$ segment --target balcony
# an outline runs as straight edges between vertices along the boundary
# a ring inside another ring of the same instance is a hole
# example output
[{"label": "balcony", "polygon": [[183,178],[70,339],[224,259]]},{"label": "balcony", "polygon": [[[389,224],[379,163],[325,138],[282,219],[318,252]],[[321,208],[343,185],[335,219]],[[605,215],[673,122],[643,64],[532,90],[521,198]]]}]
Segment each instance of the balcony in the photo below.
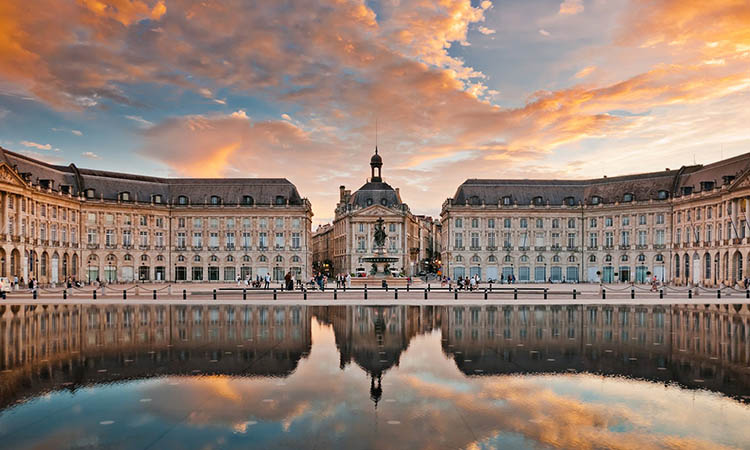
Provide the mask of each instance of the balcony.
[{"label": "balcony", "polygon": [[737,245],[741,244],[742,240],[741,238],[733,238],[732,241],[733,245]]},{"label": "balcony", "polygon": [[566,246],[566,251],[576,252],[580,249],[576,246],[568,246],[567,248]]},{"label": "balcony", "polygon": [[123,249],[133,249],[133,245],[129,243],[125,243],[127,244],[123,244]]},{"label": "balcony", "polygon": [[187,249],[188,248],[184,245],[179,245],[175,247],[176,252],[177,251],[186,251]]},{"label": "balcony", "polygon": [[638,246],[637,244],[635,248],[638,250],[644,250],[648,249],[648,245],[643,244],[639,244]]},{"label": "balcony", "polygon": [[497,251],[497,246],[488,246],[487,245],[486,250],[492,252]]},{"label": "balcony", "polygon": [[471,246],[469,247],[470,251],[481,251],[481,247],[479,246]]},{"label": "balcony", "polygon": [[233,244],[229,244],[225,246],[225,250],[228,251],[234,251],[235,249],[235,245]]},{"label": "balcony", "polygon": [[519,246],[518,250],[521,251],[529,251],[530,247],[526,246]]},{"label": "balcony", "polygon": [[596,251],[598,250],[598,246],[588,246],[587,249],[589,251]]},{"label": "balcony", "polygon": [[282,245],[277,245],[273,248],[277,251],[282,251],[284,250],[284,246]]},{"label": "balcony", "polygon": [[534,247],[535,251],[546,251],[547,249],[547,247],[545,246],[536,246]]},{"label": "balcony", "polygon": [[462,246],[454,246],[453,249],[455,251],[463,251],[466,249]]},{"label": "balcony", "polygon": [[614,248],[614,246],[612,245],[604,245],[603,248],[605,250],[613,250]]},{"label": "balcony", "polygon": [[503,251],[508,251],[508,252],[513,250],[513,246],[509,244],[505,244],[504,246],[503,244]]},{"label": "balcony", "polygon": [[105,244],[105,248],[108,249],[116,249],[117,247],[117,245],[113,244]]},{"label": "balcony", "polygon": [[559,251],[563,248],[558,244],[554,244],[551,246],[551,250],[555,251]]},{"label": "balcony", "polygon": [[208,246],[207,249],[209,251],[217,251],[219,250],[219,246],[217,245],[210,245],[212,246]]},{"label": "balcony", "polygon": [[92,250],[97,249],[99,248],[99,244],[92,243],[88,243],[86,247],[87,249]]},{"label": "balcony", "polygon": [[666,245],[664,244],[656,244],[652,247],[657,250],[662,250],[666,249]]},{"label": "balcony", "polygon": [[632,247],[629,245],[619,245],[619,249],[622,250],[628,250]]},{"label": "balcony", "polygon": [[166,247],[163,245],[158,245],[154,246],[154,249],[157,250],[161,251],[165,250]]},{"label": "balcony", "polygon": [[203,249],[202,245],[194,245],[193,247],[192,245],[192,250],[195,251],[202,251]]},{"label": "balcony", "polygon": [[149,245],[141,244],[140,246],[139,244],[139,249],[142,250],[149,250],[150,248],[150,246]]},{"label": "balcony", "polygon": [[263,245],[259,245],[257,249],[259,251],[263,252],[268,251],[268,247]]}]

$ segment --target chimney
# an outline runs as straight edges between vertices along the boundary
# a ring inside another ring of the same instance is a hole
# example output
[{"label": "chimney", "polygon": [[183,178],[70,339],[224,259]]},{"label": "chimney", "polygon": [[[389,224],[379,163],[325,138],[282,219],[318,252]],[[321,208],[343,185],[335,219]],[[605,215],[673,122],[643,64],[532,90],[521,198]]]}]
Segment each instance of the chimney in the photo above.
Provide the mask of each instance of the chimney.
[{"label": "chimney", "polygon": [[340,200],[342,203],[345,199],[345,187],[344,185],[340,185],[339,189],[340,191]]},{"label": "chimney", "polygon": [[400,202],[400,189],[401,188],[397,187],[395,189],[397,197],[399,200]]}]

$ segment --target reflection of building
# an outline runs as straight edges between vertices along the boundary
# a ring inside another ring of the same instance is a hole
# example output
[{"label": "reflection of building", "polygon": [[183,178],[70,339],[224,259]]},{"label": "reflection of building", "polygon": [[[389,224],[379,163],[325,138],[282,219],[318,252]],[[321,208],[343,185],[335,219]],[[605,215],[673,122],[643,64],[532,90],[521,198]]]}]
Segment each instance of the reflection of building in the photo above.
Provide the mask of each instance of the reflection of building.
[{"label": "reflection of building", "polygon": [[452,277],[478,274],[484,279],[495,279],[512,274],[520,281],[566,280],[643,282],[649,272],[661,279],[716,285],[722,280],[732,283],[747,276],[750,259],[749,209],[750,193],[750,153],[704,166],[697,165],[659,172],[588,180],[468,180],[459,186],[454,196],[444,202],[441,215],[442,223],[443,262]]},{"label": "reflection of building", "polygon": [[311,262],[310,229],[312,213],[309,201],[300,197],[295,186],[286,179],[201,179],[159,178],[78,168],[74,165],[64,166],[52,165],[0,148],[0,171],[3,210],[0,255],[0,276],[35,278],[43,283],[58,282],[70,276],[85,280],[130,281],[134,280],[233,281],[239,276],[253,276],[271,273],[275,279],[281,279],[288,269],[309,275]]},{"label": "reflection of building", "polygon": [[[707,388],[739,396],[750,389],[750,374],[745,370],[750,362],[750,310],[747,305],[671,306],[558,306],[446,307],[442,315],[443,349],[466,375],[487,375],[520,373],[584,371],[609,375],[619,375],[664,381],[676,381],[687,386]],[[732,378],[732,384],[723,381]]]},{"label": "reflection of building", "polygon": [[[408,206],[401,199],[398,188],[394,189],[382,179],[381,172],[383,161],[377,150],[371,159],[371,178],[359,189],[353,193],[340,186],[340,199],[335,211],[335,216],[332,228],[319,230],[313,237],[314,241],[327,240],[332,242],[332,250],[328,250],[328,257],[333,260],[334,272],[354,272],[358,269],[369,274],[372,268],[363,258],[373,257],[376,252],[374,241],[375,223],[381,217],[385,222],[387,236],[384,249],[385,256],[397,260],[390,266],[390,270],[403,271],[408,275],[414,275],[419,269],[420,259],[425,252],[421,247],[429,239],[419,239],[424,233],[432,232],[429,226],[420,227],[420,222],[410,211]],[[314,242],[313,246],[326,247]],[[317,264],[324,260],[315,260]]]},{"label": "reflection of building", "polygon": [[0,370],[6,370],[0,377],[0,397],[5,404],[25,395],[27,390],[34,391],[57,387],[63,378],[76,386],[92,383],[175,374],[215,373],[250,376],[286,376],[293,372],[299,360],[311,350],[310,310],[303,306],[198,306],[164,305],[46,306],[0,306]]}]

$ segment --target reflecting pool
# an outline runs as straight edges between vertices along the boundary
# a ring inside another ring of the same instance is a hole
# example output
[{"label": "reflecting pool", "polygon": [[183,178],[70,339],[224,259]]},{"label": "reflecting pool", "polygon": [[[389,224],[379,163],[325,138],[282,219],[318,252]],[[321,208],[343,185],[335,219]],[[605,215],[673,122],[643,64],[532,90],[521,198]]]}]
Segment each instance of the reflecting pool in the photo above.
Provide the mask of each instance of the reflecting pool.
[{"label": "reflecting pool", "polygon": [[0,306],[0,444],[4,448],[409,448],[750,448],[750,310],[747,305],[549,306],[429,306],[347,307],[183,305],[104,305]]}]

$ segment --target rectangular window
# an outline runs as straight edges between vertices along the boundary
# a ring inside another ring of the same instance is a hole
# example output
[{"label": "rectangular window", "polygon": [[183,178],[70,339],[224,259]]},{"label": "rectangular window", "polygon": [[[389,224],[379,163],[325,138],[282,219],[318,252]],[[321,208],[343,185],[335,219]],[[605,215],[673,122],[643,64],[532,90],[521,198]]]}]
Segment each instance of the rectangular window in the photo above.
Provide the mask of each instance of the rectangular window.
[{"label": "rectangular window", "polygon": [[243,232],[242,235],[242,243],[243,249],[249,249],[251,245],[251,236],[249,232]]},{"label": "rectangular window", "polygon": [[89,228],[87,231],[87,244],[96,244],[97,242],[97,232],[95,228]]},{"label": "rectangular window", "polygon": [[662,213],[656,215],[656,224],[664,224],[664,214]]},{"label": "rectangular window", "polygon": [[182,249],[186,247],[186,233],[184,232],[178,232],[177,235],[177,240],[176,244],[178,249]]},{"label": "rectangular window", "polygon": [[613,218],[610,216],[605,218],[605,227],[612,227],[613,225]]},{"label": "rectangular window", "polygon": [[140,226],[148,226],[148,220],[147,216],[143,215],[141,216],[140,217]]},{"label": "rectangular window", "polygon": [[630,216],[622,216],[622,226],[629,226],[630,224]]},{"label": "rectangular window", "polygon": [[260,218],[258,222],[259,222],[259,228],[264,229],[268,228],[267,227],[267,218]]},{"label": "rectangular window", "polygon": [[394,223],[390,223],[389,226],[389,232],[394,233],[396,232],[396,225],[398,225]]},{"label": "rectangular window", "polygon": [[196,217],[198,218],[193,218],[193,228],[201,228],[202,226],[202,218]]},{"label": "rectangular window", "polygon": [[148,232],[144,231],[140,231],[139,233],[140,241],[140,246],[148,246]]},{"label": "rectangular window", "polygon": [[366,241],[364,236],[358,236],[357,241],[357,249],[360,251],[365,251],[366,247]]},{"label": "rectangular window", "polygon": [[178,228],[185,228],[186,224],[185,218],[178,218]]},{"label": "rectangular window", "polygon": [[114,230],[108,229],[105,233],[105,245],[109,247],[115,245],[114,232]]},{"label": "rectangular window", "polygon": [[296,232],[292,233],[292,248],[295,249],[299,249],[301,246],[301,235],[299,232]]},{"label": "rectangular window", "polygon": [[267,239],[267,234],[266,232],[263,232],[259,233],[259,244],[258,244],[260,248],[267,248],[268,244]]},{"label": "rectangular window", "polygon": [[639,230],[641,231],[638,231],[638,245],[641,246],[646,246],[647,244],[647,232],[643,230]]},{"label": "rectangular window", "polygon": [[165,227],[164,226],[164,218],[162,217],[158,217],[154,220],[156,220],[155,225],[156,223],[156,227],[161,228]]},{"label": "rectangular window", "polygon": [[275,221],[275,228],[283,228],[283,218],[276,218]]},{"label": "rectangular window", "polygon": [[298,218],[293,218],[292,221],[292,228],[297,229],[299,229],[301,225],[301,220]]},{"label": "rectangular window", "polygon": [[462,218],[456,218],[455,221],[455,227],[458,228],[462,228]]},{"label": "rectangular window", "polygon": [[489,234],[488,232],[488,246],[491,247],[495,247],[496,245],[496,241],[495,234],[494,232],[490,232]]},{"label": "rectangular window", "polygon": [[628,231],[623,230],[622,232],[621,230],[621,241],[620,245],[626,246],[630,245],[630,232]]},{"label": "rectangular window", "polygon": [[233,250],[235,246],[235,233],[233,232],[226,232],[225,239],[226,237],[226,248],[229,250]]},{"label": "rectangular window", "polygon": [[471,221],[471,224],[472,228],[478,228],[479,226],[479,219],[475,218],[474,217]]},{"label": "rectangular window", "polygon": [[487,222],[487,227],[491,229],[494,229],[495,227],[495,219],[490,218]]},{"label": "rectangular window", "polygon": [[284,237],[284,233],[280,232],[276,232],[278,233],[275,233],[275,248],[278,249],[283,249],[285,244]]},{"label": "rectangular window", "polygon": [[567,242],[567,246],[570,250],[570,248],[575,248],[576,246],[576,233],[568,233],[567,238],[568,236]]},{"label": "rectangular window", "polygon": [[504,228],[508,229],[511,228],[511,219],[509,218],[505,218],[504,221]]},{"label": "rectangular window", "polygon": [[463,246],[463,234],[461,233],[456,233],[455,236],[455,240],[454,247],[457,248],[462,248]]},{"label": "rectangular window", "polygon": [[193,239],[192,246],[198,248],[202,247],[202,236],[203,236],[201,232],[194,232],[193,235]]},{"label": "rectangular window", "polygon": [[209,224],[210,228],[218,228],[219,222],[218,218],[210,218],[209,220]]},{"label": "rectangular window", "polygon": [[543,247],[544,245],[544,233],[538,232],[536,233],[535,234],[535,246],[538,247]]},{"label": "rectangular window", "polygon": [[209,235],[209,247],[213,249],[217,249],[219,246],[219,241],[218,232],[210,232]]},{"label": "rectangular window", "polygon": [[164,233],[161,231],[157,231],[159,232],[155,232],[155,245],[158,247],[163,247],[164,245]]},{"label": "rectangular window", "polygon": [[647,223],[646,215],[645,214],[641,214],[640,216],[639,214],[639,225],[646,225]]},{"label": "rectangular window", "polygon": [[596,248],[598,245],[598,233],[589,233],[589,247]]},{"label": "rectangular window", "polygon": [[477,249],[481,246],[480,245],[479,233],[475,232],[471,233],[471,245],[472,249]]},{"label": "rectangular window", "polygon": [[363,223],[359,223],[358,226],[358,232],[363,233],[365,232],[365,224]]},{"label": "rectangular window", "polygon": [[659,229],[655,231],[655,245],[665,245],[665,230],[661,229]]},{"label": "rectangular window", "polygon": [[597,226],[597,219],[595,218],[591,218],[589,221],[589,227],[592,228],[596,228]]},{"label": "rectangular window", "polygon": [[613,232],[609,231],[605,232],[605,247],[610,248],[614,247],[614,243]]},{"label": "rectangular window", "polygon": [[131,230],[123,230],[123,238],[122,242],[123,246],[131,246],[132,244],[132,234]]},{"label": "rectangular window", "polygon": [[510,232],[507,232],[503,233],[503,247],[506,248],[510,248],[512,245],[511,234]]}]

